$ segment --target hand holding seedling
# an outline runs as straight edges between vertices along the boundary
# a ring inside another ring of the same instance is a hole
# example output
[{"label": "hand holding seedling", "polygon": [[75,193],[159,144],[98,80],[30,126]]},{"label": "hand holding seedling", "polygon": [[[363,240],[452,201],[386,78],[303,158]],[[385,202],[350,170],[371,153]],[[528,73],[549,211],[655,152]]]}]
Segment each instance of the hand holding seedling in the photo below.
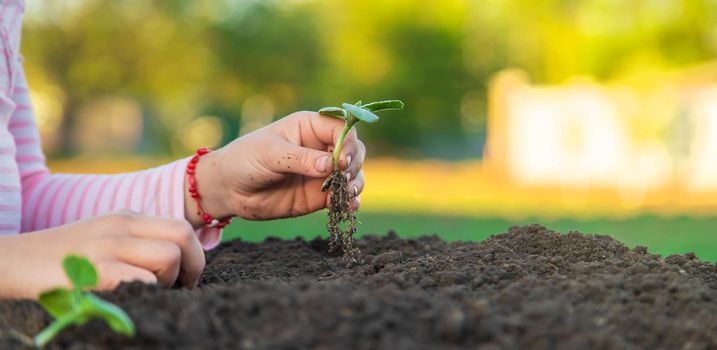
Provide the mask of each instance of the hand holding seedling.
[{"label": "hand holding seedling", "polygon": [[[304,215],[325,208],[328,204],[327,194],[321,192],[321,186],[333,168],[332,151],[342,139],[342,148],[335,153],[339,168],[345,171],[354,195],[351,205],[354,209],[359,207],[358,195],[364,188],[362,166],[366,148],[358,138],[355,129],[344,133],[344,121],[312,112],[297,112],[237,139],[219,150],[206,154],[198,164],[195,176],[202,192],[204,209],[215,217],[235,215],[248,220],[264,220]],[[186,213],[193,223],[202,225],[191,206]]]},{"label": "hand holding seedling", "polygon": [[329,219],[326,226],[329,233],[329,252],[335,252],[341,249],[344,254],[344,258],[350,265],[357,262],[360,252],[357,248],[353,248],[353,237],[357,229],[357,222],[355,212],[357,208],[353,208],[350,204],[351,198],[350,188],[340,168],[340,156],[343,145],[343,141],[348,133],[352,131],[355,124],[361,121],[371,124],[380,119],[373,113],[385,110],[402,110],[404,106],[403,102],[398,100],[388,100],[369,103],[363,106],[360,100],[354,105],[342,103],[343,108],[333,107],[325,107],[320,110],[319,114],[335,117],[344,121],[344,127],[337,141],[333,154],[333,171],[326,179],[320,190],[325,191],[330,191],[330,204],[328,214]]},{"label": "hand holding seedling", "polygon": [[63,267],[68,278],[72,284],[73,289],[57,288],[42,293],[38,300],[41,305],[55,320],[47,327],[34,337],[32,343],[39,348],[43,347],[59,334],[65,328],[72,325],[82,325],[94,318],[104,320],[114,332],[134,337],[136,327],[126,313],[118,307],[99,298],[86,290],[96,287],[98,282],[97,272],[89,260],[83,257],[68,255],[63,261]]},{"label": "hand holding seedling", "polygon": [[[327,194],[321,192],[321,185],[333,169],[332,152],[340,137],[343,139],[341,150],[336,152],[340,169],[346,172],[353,195],[349,205],[354,211],[359,205],[359,196],[364,186],[362,165],[366,150],[353,129],[344,133],[345,121],[312,112],[298,112],[238,139],[221,149],[206,155],[198,164],[195,175],[202,193],[205,210],[216,217],[238,215],[246,219],[259,220],[303,215],[326,207],[329,200]],[[167,287],[177,282],[192,288],[196,284],[205,262],[202,248],[192,227],[187,221],[144,216],[132,212],[122,211],[95,217],[45,230],[4,237],[0,249],[0,256],[3,262],[0,266],[0,297],[34,298],[43,290],[66,283],[58,263],[69,251],[84,255],[96,262],[101,277],[97,289],[111,289],[122,281],[138,280]],[[196,228],[204,224],[196,215],[194,204],[185,188],[185,215]]]}]

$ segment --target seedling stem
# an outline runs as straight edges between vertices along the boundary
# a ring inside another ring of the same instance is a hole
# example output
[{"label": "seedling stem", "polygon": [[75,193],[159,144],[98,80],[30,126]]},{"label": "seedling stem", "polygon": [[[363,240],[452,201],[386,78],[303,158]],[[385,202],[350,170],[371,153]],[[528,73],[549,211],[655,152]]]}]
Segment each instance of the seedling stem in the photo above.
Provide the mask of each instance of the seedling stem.
[{"label": "seedling stem", "polygon": [[339,160],[345,138],[350,131],[354,124],[349,124],[348,120],[342,132],[339,136],[334,150],[332,155],[333,157],[333,170],[338,172],[339,168]]},{"label": "seedling stem", "polygon": [[71,312],[55,320],[47,327],[34,337],[34,341],[35,345],[39,348],[43,348],[48,343],[57,336],[57,334],[73,323],[78,317],[82,315],[85,311],[81,309],[76,309]]}]

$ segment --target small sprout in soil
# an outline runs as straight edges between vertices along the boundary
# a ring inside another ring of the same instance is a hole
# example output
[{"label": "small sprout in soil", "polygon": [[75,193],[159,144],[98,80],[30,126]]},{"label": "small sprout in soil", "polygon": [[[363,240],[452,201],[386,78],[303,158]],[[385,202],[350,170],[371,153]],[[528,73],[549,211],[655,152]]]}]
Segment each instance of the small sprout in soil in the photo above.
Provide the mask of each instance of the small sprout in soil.
[{"label": "small sprout in soil", "polygon": [[350,265],[357,262],[360,252],[357,248],[353,248],[353,236],[356,231],[356,214],[349,206],[352,196],[349,191],[346,176],[339,168],[339,159],[345,138],[353,126],[360,121],[372,124],[380,119],[374,112],[389,110],[401,110],[405,107],[401,100],[386,100],[364,104],[360,101],[355,104],[342,103],[343,108],[335,107],[325,107],[319,110],[319,114],[335,117],[345,121],[345,126],[337,141],[332,154],[333,166],[333,172],[327,177],[321,189],[323,193],[330,190],[330,202],[327,227],[329,234],[329,252],[334,253],[341,249],[344,254],[344,260]]},{"label": "small sprout in soil", "polygon": [[57,288],[42,293],[38,300],[40,304],[55,320],[47,327],[34,337],[33,345],[40,348],[44,346],[65,328],[71,325],[82,325],[94,318],[103,319],[115,332],[129,336],[135,336],[135,326],[126,313],[117,306],[103,300],[91,293],[83,291],[97,286],[98,274],[90,261],[83,257],[68,254],[63,261],[63,267],[74,288],[73,289]]}]

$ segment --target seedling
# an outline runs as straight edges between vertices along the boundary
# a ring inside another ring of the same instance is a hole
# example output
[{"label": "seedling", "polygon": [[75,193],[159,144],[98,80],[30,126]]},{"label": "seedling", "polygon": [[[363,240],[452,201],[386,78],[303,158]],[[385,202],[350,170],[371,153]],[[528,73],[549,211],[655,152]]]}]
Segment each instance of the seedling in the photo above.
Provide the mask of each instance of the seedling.
[{"label": "seedling", "polygon": [[129,336],[135,336],[135,326],[126,313],[117,306],[101,299],[90,292],[83,291],[97,286],[98,274],[90,261],[83,257],[68,254],[63,261],[64,271],[74,287],[73,289],[57,288],[42,293],[39,298],[39,303],[55,320],[47,327],[34,337],[32,345],[42,348],[54,338],[64,329],[71,325],[82,325],[94,318],[103,319],[115,332]]},{"label": "seedling", "polygon": [[364,105],[360,101],[355,104],[342,103],[343,108],[335,107],[326,107],[319,110],[319,114],[335,117],[345,121],[345,127],[339,136],[332,154],[333,166],[333,171],[327,178],[321,187],[322,192],[331,191],[327,228],[329,235],[329,252],[333,253],[341,249],[344,254],[344,259],[350,265],[357,262],[360,252],[357,248],[353,248],[353,236],[356,231],[356,216],[349,204],[353,197],[349,192],[347,180],[344,173],[339,169],[339,159],[345,138],[355,124],[361,121],[371,124],[379,120],[375,112],[387,110],[401,110],[405,107],[401,100],[388,100],[369,103]]}]

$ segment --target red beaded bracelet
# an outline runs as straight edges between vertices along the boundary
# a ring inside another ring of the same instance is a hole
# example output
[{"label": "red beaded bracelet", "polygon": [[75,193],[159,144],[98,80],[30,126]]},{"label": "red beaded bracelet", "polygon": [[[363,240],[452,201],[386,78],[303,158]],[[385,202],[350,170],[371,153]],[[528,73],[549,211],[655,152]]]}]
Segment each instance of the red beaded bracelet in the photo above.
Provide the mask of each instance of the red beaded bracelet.
[{"label": "red beaded bracelet", "polygon": [[201,204],[201,196],[198,191],[195,176],[196,165],[202,156],[210,152],[209,148],[203,147],[196,150],[196,155],[193,156],[187,165],[186,172],[188,179],[189,188],[188,190],[192,198],[195,199],[197,206],[197,214],[205,223],[209,227],[221,229],[232,222],[230,218],[220,221],[216,219],[209,214],[205,212]]}]

